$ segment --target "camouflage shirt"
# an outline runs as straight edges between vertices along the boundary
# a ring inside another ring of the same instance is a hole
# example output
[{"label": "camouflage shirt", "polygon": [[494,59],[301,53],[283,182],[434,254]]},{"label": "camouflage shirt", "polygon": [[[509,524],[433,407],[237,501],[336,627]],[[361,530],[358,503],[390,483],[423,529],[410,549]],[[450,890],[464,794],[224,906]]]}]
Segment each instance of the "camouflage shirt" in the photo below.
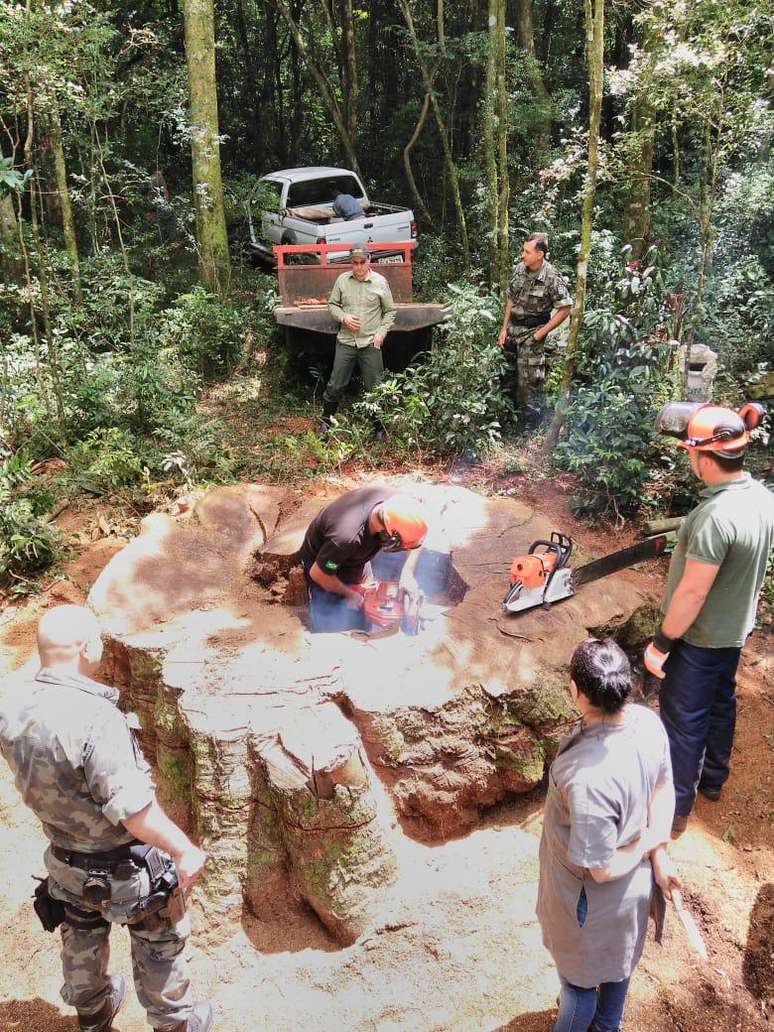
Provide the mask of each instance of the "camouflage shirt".
[{"label": "camouflage shirt", "polygon": [[0,703],[0,749],[15,776],[15,783],[24,800],[41,820],[45,834],[56,846],[80,852],[103,852],[134,840],[120,822],[142,811],[153,800],[154,788],[149,767],[133,737],[128,718],[117,709],[118,692],[85,677],[58,675],[43,667],[33,680],[25,680],[5,693]]},{"label": "camouflage shirt", "polygon": [[552,264],[545,259],[537,272],[530,272],[523,262],[519,262],[514,268],[508,291],[508,295],[512,303],[511,318],[512,322],[518,322],[520,317],[525,316],[530,318],[544,314],[547,322],[553,309],[572,305],[572,299],[564,279]]}]

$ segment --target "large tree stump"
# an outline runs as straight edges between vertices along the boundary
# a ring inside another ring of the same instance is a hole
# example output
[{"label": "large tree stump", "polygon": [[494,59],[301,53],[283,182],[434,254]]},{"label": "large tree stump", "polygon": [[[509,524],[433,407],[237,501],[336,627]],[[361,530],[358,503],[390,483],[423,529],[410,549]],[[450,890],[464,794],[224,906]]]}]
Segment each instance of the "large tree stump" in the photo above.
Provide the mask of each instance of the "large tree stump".
[{"label": "large tree stump", "polygon": [[441,840],[474,827],[483,808],[538,785],[573,712],[567,688],[567,663],[574,646],[594,629],[622,636],[632,648],[651,633],[656,613],[643,575],[631,570],[584,589],[563,603],[507,618],[500,609],[512,557],[555,528],[527,506],[442,485],[421,485],[432,519],[419,570],[431,600],[419,636],[311,635],[298,610],[280,600],[255,573],[274,563],[284,579],[290,573],[308,521],[331,496],[303,500],[280,489],[245,485],[209,492],[186,522],[155,515],[144,522],[142,534],[108,564],[89,595],[107,630],[107,676],[123,689],[122,704],[140,714],[145,751],[157,766],[160,796],[183,819],[188,819],[212,857],[202,888],[226,920],[245,904],[260,917],[302,903],[311,907],[339,942],[349,943],[366,928],[385,901],[396,869],[390,838],[396,815],[403,831],[421,839]]}]

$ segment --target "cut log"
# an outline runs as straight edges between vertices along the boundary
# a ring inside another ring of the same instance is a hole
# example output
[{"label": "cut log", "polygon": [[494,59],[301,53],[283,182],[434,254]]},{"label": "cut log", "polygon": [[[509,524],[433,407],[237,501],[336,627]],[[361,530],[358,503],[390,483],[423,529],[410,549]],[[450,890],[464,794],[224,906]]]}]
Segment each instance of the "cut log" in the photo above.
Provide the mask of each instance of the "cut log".
[{"label": "cut log", "polygon": [[645,527],[648,536],[655,534],[667,533],[678,529],[683,521],[684,517],[680,516],[678,517],[657,519],[646,522]]}]

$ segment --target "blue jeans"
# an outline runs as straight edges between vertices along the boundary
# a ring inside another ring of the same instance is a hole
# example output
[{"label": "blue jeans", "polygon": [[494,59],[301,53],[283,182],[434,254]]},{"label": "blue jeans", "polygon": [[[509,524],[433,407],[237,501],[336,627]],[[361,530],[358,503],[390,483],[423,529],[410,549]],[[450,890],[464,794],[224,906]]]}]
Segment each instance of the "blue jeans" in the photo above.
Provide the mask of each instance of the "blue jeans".
[{"label": "blue jeans", "polygon": [[343,596],[326,591],[314,582],[309,582],[310,598],[309,608],[311,628],[313,632],[335,632],[356,629],[364,629],[366,625],[365,616],[362,609],[356,611],[349,606]]},{"label": "blue jeans", "polygon": [[741,648],[703,648],[679,640],[674,644],[664,667],[665,675],[660,694],[660,714],[669,739],[676,798],[675,814],[679,816],[688,816],[692,810],[699,781],[705,787],[719,790],[730,774],[729,764],[734,736],[736,716],[735,678]]},{"label": "blue jeans", "polygon": [[620,1028],[630,979],[626,978],[618,982],[603,983],[598,987],[584,988],[573,985],[559,975],[561,986],[558,1015],[551,1032],[588,1032],[592,1025],[595,1032],[613,1032]]}]

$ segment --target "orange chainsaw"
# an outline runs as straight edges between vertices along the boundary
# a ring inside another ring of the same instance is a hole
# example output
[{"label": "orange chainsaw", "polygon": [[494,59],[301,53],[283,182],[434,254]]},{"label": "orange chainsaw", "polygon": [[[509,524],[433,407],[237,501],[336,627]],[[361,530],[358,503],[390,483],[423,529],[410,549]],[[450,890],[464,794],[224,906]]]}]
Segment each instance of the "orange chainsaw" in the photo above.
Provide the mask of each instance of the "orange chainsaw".
[{"label": "orange chainsaw", "polygon": [[374,581],[352,586],[364,596],[363,612],[370,623],[386,630],[399,627],[403,632],[413,636],[418,634],[421,624],[421,599],[414,599],[401,589],[397,581]]},{"label": "orange chainsaw", "polygon": [[571,538],[554,530],[548,540],[538,540],[532,543],[526,555],[517,556],[513,561],[510,573],[510,585],[501,605],[506,612],[516,613],[571,597],[581,585],[599,579],[643,561],[655,558],[664,553],[668,540],[667,535],[655,536],[574,569],[569,566],[573,544]]}]

